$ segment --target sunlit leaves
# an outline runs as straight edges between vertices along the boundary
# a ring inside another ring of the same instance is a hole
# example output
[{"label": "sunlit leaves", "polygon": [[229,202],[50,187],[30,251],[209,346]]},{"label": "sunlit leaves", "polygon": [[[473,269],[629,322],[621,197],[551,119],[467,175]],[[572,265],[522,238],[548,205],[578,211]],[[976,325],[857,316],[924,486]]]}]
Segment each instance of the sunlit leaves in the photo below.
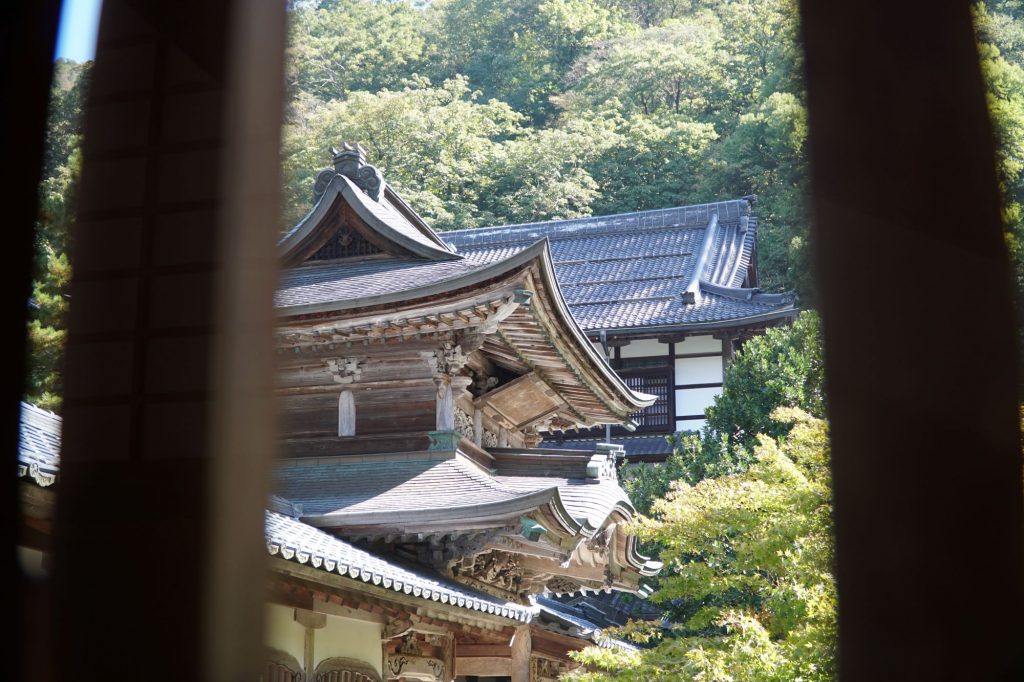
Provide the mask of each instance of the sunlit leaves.
[{"label": "sunlit leaves", "polygon": [[643,538],[660,543],[666,568],[654,598],[668,607],[677,602],[699,604],[659,645],[633,656],[586,651],[578,658],[592,668],[573,677],[579,680],[747,680],[751,681],[832,680],[835,672],[836,597],[833,570],[830,469],[826,423],[792,407],[773,411],[772,418],[788,425],[788,435],[780,438],[759,437],[749,469],[741,473],[705,479],[693,486],[679,481],[653,506],[654,518],[643,518],[634,528]]}]

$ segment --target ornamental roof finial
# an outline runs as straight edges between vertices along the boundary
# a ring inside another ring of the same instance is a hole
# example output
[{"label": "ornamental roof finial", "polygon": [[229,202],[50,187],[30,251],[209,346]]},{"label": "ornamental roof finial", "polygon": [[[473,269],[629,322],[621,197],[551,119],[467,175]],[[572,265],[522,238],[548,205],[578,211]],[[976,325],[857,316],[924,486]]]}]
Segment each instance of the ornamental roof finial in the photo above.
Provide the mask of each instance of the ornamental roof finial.
[{"label": "ornamental roof finial", "polygon": [[367,151],[358,143],[342,142],[341,149],[331,146],[332,160],[334,168],[321,171],[317,176],[314,185],[314,201],[318,201],[325,191],[328,185],[337,174],[348,178],[374,200],[379,202],[383,196],[384,180],[381,172],[375,167],[367,163]]}]

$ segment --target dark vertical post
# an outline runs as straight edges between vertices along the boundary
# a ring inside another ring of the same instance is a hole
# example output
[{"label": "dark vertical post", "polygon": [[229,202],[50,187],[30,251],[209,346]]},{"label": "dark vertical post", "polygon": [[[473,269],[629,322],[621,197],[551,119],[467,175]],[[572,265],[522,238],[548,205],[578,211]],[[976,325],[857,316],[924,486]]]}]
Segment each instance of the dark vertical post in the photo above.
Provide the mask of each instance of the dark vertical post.
[{"label": "dark vertical post", "polygon": [[[61,0],[32,1],[0,3],[0,102],[0,148],[5,156],[0,174],[0,203],[4,208],[4,258],[0,281],[0,310],[5,328],[4,361],[0,367],[0,442],[9,459],[5,471],[13,472],[18,449],[18,426],[25,383],[26,327],[33,263],[33,226],[38,212],[38,186],[42,164],[46,115],[52,74],[54,50]],[[48,653],[38,649],[44,644],[46,621],[38,609],[45,588],[29,584],[19,569],[15,555],[19,516],[17,479],[9,474],[3,482],[3,508],[0,514],[7,580],[4,590],[4,604],[14,605],[17,621],[15,634],[3,638],[2,656],[6,672],[14,679],[29,668],[28,662]]]},{"label": "dark vertical post", "polygon": [[[812,235],[822,305],[833,454],[839,596],[840,680],[973,680],[1024,679],[1024,588],[1022,477],[1016,391],[1018,369],[1008,256],[1002,237],[993,148],[968,3],[910,0],[906,2],[802,0],[810,123],[814,224]],[[893,341],[908,329],[916,336],[912,352]]]},{"label": "dark vertical post", "polygon": [[83,166],[75,240],[68,339],[61,489],[57,506],[55,567],[58,678],[144,676],[157,679],[252,679],[257,674],[262,594],[261,507],[273,435],[270,390],[273,379],[270,326],[277,205],[284,5],[223,0],[105,0],[83,138]]}]

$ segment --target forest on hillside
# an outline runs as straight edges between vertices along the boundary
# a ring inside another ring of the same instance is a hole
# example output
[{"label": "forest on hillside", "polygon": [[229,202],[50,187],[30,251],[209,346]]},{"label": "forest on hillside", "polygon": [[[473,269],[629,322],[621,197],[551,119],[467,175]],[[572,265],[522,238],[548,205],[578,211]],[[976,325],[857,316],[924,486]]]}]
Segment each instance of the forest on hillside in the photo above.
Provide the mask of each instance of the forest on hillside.
[{"label": "forest on hillside", "polygon": [[[387,179],[434,228],[442,230],[644,210],[758,194],[759,268],[764,289],[798,291],[805,309],[816,303],[807,242],[813,218],[808,209],[807,124],[796,0],[292,0],[290,14],[285,125],[282,135],[284,202],[280,228],[287,229],[312,207],[313,176],[330,163],[330,146],[359,141]],[[674,436],[674,452],[663,465],[620,468],[620,481],[643,516],[635,526],[647,549],[666,563],[653,598],[666,616],[661,623],[635,623],[619,634],[643,645],[641,651],[593,648],[578,654],[585,665],[570,676],[578,682],[675,679],[775,681],[835,679],[836,604],[833,558],[831,487],[820,321],[807,310],[789,327],[772,329],[745,344],[732,363],[702,432]],[[81,163],[81,116],[91,64],[56,63],[37,227],[37,275],[30,304],[31,370],[26,400],[59,412],[75,194]],[[1018,302],[1024,295],[1024,0],[995,0],[974,4],[977,38],[998,152],[1007,244],[1016,263]]]},{"label": "forest on hillside", "polygon": [[[388,179],[434,228],[442,230],[644,210],[758,194],[760,276],[765,290],[796,290],[804,307],[815,307],[815,292],[809,264],[806,149],[807,129],[796,0],[437,0],[433,2],[370,0],[294,0],[290,5],[286,116],[282,148],[284,199],[282,229],[292,226],[311,206],[313,176],[330,163],[329,146],[359,141]],[[59,363],[70,273],[68,230],[74,214],[74,192],[80,166],[81,113],[90,65],[61,61],[56,64],[37,235],[37,277],[32,298],[30,400],[54,410],[60,406]],[[1008,245],[1016,258],[1024,246],[1024,1],[993,0],[975,4],[977,34],[999,153]],[[1017,257],[1018,289],[1024,292],[1024,259]]]}]

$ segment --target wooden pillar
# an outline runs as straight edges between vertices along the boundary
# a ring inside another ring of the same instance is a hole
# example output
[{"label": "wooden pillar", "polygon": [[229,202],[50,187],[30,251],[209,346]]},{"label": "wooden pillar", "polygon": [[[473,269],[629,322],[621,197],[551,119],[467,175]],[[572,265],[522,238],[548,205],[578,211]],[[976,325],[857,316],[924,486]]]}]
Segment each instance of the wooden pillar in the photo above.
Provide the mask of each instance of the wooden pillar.
[{"label": "wooden pillar", "polygon": [[[5,358],[0,368],[0,440],[8,458],[5,471],[12,472],[18,454],[20,406],[25,384],[26,322],[33,269],[34,223],[38,214],[39,181],[42,168],[46,114],[52,75],[54,47],[61,2],[54,0],[0,3],[0,93],[7,104],[0,113],[0,146],[4,151],[4,171],[0,189],[0,205],[4,205],[4,266],[0,271],[0,309],[5,326]],[[0,535],[6,555],[7,576],[0,596],[14,622],[13,632],[0,642],[0,657],[4,662],[4,674],[10,679],[30,679],[45,682],[55,677],[51,674],[53,653],[50,649],[51,610],[46,607],[52,602],[49,583],[30,579],[18,566],[16,552],[19,517],[19,481],[11,474],[0,486]]]},{"label": "wooden pillar", "polygon": [[511,656],[511,682],[530,682],[530,660],[532,652],[532,643],[529,625],[522,625],[517,627],[510,644]]},{"label": "wooden pillar", "polygon": [[450,377],[445,376],[437,379],[436,418],[436,431],[453,431],[455,427],[454,410],[454,403],[451,384]]},{"label": "wooden pillar", "polygon": [[[1018,403],[1018,352],[1010,263],[1004,238],[989,115],[969,2],[863,0],[855,3],[801,0],[806,65],[814,219],[810,224],[823,326],[834,487],[839,633],[838,670],[840,680],[1024,680],[1024,527]],[[897,292],[921,283],[941,281],[942,287],[903,302]],[[893,341],[912,329],[916,341],[910,348]],[[895,614],[913,614],[912,633]]]},{"label": "wooden pillar", "polygon": [[482,445],[483,424],[482,417],[482,411],[479,409],[475,409],[473,416],[473,427],[474,437],[473,435],[474,444],[481,448]]},{"label": "wooden pillar", "polygon": [[[247,3],[231,0],[105,0],[85,116],[67,340],[61,479],[56,515],[54,569],[57,679],[145,675],[154,680],[253,680],[259,673],[266,553],[261,533],[276,419],[272,297],[275,284],[285,9],[282,3]],[[128,628],[110,599],[128,594],[147,595]],[[102,558],[120,555],[129,570],[118,570]],[[112,633],[116,633],[116,655],[111,656]]]},{"label": "wooden pillar", "polygon": [[305,628],[304,639],[304,657],[303,664],[305,671],[305,679],[311,679],[315,666],[315,630],[326,627],[326,614],[314,612],[303,609],[295,609],[294,620]]},{"label": "wooden pillar", "polygon": [[337,433],[339,437],[356,436],[356,411],[353,391],[347,390],[341,392],[339,396],[338,413],[338,429]]}]

